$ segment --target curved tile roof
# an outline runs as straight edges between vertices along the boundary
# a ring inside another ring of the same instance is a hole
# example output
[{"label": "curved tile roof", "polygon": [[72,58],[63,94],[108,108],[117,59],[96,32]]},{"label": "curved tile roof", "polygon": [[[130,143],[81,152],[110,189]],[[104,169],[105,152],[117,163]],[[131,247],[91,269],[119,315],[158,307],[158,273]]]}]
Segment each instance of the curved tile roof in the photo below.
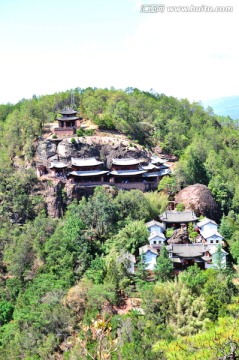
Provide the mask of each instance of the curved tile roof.
[{"label": "curved tile roof", "polygon": [[194,222],[199,219],[198,218],[193,211],[185,211],[181,212],[173,211],[167,211],[165,212],[159,216],[160,220],[167,223],[181,223]]},{"label": "curved tile roof", "polygon": [[132,158],[125,158],[121,159],[117,158],[113,158],[112,160],[112,164],[117,165],[138,165],[140,162],[140,160]]},{"label": "curved tile roof", "polygon": [[140,175],[145,173],[145,171],[139,170],[115,170],[110,172],[110,175],[119,176],[135,176]]},{"label": "curved tile roof", "polygon": [[98,176],[103,175],[108,173],[108,171],[102,170],[103,171],[97,170],[93,170],[89,171],[74,171],[69,173],[69,175],[71,175],[81,177],[94,176]]},{"label": "curved tile roof", "polygon": [[93,157],[89,158],[76,158],[72,157],[71,159],[72,165],[79,166],[94,166],[99,165],[104,163],[101,161],[95,160],[97,159]]}]

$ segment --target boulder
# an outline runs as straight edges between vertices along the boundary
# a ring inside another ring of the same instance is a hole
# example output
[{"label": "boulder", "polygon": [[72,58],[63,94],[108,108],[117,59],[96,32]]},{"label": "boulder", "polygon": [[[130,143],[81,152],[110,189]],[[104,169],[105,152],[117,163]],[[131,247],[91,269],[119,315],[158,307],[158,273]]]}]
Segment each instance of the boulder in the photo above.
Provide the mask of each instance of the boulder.
[{"label": "boulder", "polygon": [[220,208],[219,208],[210,191],[207,186],[200,184],[195,184],[185,188],[178,193],[175,197],[176,203],[183,203],[186,210],[191,210],[195,212],[197,216],[203,215],[207,217],[216,221],[219,221],[221,214]]},{"label": "boulder", "polygon": [[73,143],[67,139],[61,141],[58,146],[57,149],[57,154],[60,160],[66,161],[70,161],[71,157],[83,157],[81,158],[88,157],[99,157],[100,153],[98,148],[96,147],[98,146],[93,146],[90,144],[84,143],[78,140],[78,139]]}]

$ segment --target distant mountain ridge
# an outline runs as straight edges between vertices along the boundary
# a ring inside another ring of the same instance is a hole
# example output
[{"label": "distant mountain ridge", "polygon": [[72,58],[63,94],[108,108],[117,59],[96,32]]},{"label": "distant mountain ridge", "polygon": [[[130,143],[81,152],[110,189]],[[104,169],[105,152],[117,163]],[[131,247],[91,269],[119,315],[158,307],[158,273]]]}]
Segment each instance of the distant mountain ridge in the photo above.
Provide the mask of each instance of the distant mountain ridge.
[{"label": "distant mountain ridge", "polygon": [[202,101],[203,106],[206,108],[209,106],[213,108],[215,114],[224,116],[228,116],[229,115],[232,119],[236,120],[239,119],[239,96],[228,96],[230,97],[225,97],[217,98],[209,100]]}]

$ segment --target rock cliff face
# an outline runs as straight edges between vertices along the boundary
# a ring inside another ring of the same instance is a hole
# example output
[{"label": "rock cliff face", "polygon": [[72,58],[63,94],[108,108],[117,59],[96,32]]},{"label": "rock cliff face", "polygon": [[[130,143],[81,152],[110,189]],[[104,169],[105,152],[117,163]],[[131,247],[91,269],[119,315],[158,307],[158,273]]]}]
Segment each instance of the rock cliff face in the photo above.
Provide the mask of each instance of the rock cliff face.
[{"label": "rock cliff face", "polygon": [[65,184],[58,180],[54,181],[42,181],[41,184],[41,194],[44,200],[46,208],[47,214],[51,217],[55,218],[59,218],[63,216],[63,213],[66,206],[66,200],[64,194],[65,189],[64,191]]},{"label": "rock cliff face", "polygon": [[218,221],[221,215],[220,210],[211,193],[207,186],[200,184],[195,184],[185,188],[178,193],[175,197],[175,201],[178,203],[184,203],[186,210],[193,210],[198,216],[203,215],[213,220]]},{"label": "rock cliff face", "polygon": [[128,158],[130,157],[141,158],[149,161],[149,153],[140,146],[136,145],[133,146],[129,141],[116,138],[95,136],[90,136],[88,137],[75,138],[76,141],[72,143],[70,139],[65,139],[61,141],[53,140],[48,140],[42,141],[39,145],[38,144],[36,162],[45,165],[50,161],[54,159],[58,159],[67,163],[70,162],[71,157],[96,157],[105,162],[105,166],[109,168],[112,162],[112,158],[124,157]]}]

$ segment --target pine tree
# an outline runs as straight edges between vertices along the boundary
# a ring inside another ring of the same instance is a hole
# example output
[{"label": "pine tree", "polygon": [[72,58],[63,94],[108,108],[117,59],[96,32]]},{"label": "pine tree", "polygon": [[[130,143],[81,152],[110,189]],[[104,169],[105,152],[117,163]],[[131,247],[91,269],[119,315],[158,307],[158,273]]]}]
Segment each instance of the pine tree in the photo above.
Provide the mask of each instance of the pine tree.
[{"label": "pine tree", "polygon": [[207,316],[206,302],[203,296],[194,297],[189,289],[183,284],[179,282],[175,282],[171,290],[172,291],[170,304],[169,306],[168,323],[173,329],[175,335],[186,336],[192,335],[203,329],[208,321]]}]

